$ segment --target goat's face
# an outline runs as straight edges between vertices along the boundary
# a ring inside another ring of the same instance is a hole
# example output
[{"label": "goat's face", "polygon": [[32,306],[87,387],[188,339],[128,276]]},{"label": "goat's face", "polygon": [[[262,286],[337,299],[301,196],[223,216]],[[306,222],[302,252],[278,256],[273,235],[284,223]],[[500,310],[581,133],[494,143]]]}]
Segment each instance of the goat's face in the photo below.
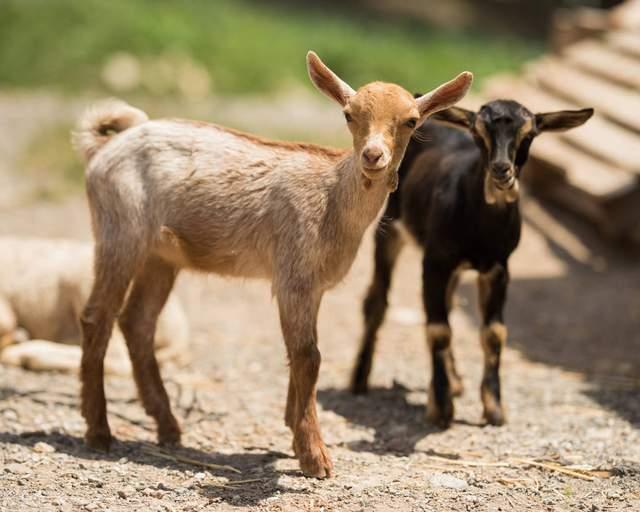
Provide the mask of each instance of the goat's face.
[{"label": "goat's face", "polygon": [[485,172],[485,198],[490,204],[502,199],[508,202],[515,201],[518,197],[520,173],[528,158],[530,146],[536,136],[545,131],[562,131],[582,125],[593,115],[593,109],[534,114],[518,102],[510,100],[497,100],[484,104],[477,113],[456,107],[445,110],[435,115],[434,119],[469,131],[482,152]]},{"label": "goat's face", "polygon": [[396,171],[402,158],[407,145],[420,119],[420,113],[415,100],[409,92],[394,84],[375,82],[361,87],[346,103],[343,110],[347,125],[352,135],[354,151],[357,156],[362,173],[371,180],[381,179]]},{"label": "goat's face", "polygon": [[[499,192],[517,191],[520,172],[522,167],[528,158],[529,148],[535,134],[535,117],[528,109],[516,102],[499,100],[483,105],[476,115],[472,131],[477,143],[485,155],[486,171],[494,186]],[[514,195],[506,193],[507,197]]]},{"label": "goat's face", "polygon": [[370,83],[355,91],[330,70],[313,52],[308,52],[307,61],[310,78],[317,88],[342,106],[346,122],[353,138],[353,145],[358,167],[367,180],[386,180],[392,190],[396,188],[398,183],[397,171],[409,141],[417,126],[427,117],[433,113],[451,106],[464,97],[473,79],[471,73],[466,72],[426,94],[415,99],[408,91],[397,85],[379,82]]}]

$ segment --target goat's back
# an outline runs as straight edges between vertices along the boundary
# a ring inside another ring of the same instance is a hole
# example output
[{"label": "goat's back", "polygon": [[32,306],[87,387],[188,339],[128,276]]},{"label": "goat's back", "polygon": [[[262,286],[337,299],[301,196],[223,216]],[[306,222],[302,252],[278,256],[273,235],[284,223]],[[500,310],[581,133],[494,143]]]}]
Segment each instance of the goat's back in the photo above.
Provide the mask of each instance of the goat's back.
[{"label": "goat's back", "polygon": [[275,142],[206,123],[178,120],[158,120],[144,123],[120,133],[93,158],[87,169],[87,189],[98,239],[106,239],[115,233],[152,245],[160,255],[179,267],[192,267],[221,274],[262,277],[270,277],[277,245],[284,247],[289,241],[282,238],[311,241],[315,235],[320,236],[321,225],[326,217],[335,184],[340,178],[335,165],[345,158],[345,152],[307,144]]}]

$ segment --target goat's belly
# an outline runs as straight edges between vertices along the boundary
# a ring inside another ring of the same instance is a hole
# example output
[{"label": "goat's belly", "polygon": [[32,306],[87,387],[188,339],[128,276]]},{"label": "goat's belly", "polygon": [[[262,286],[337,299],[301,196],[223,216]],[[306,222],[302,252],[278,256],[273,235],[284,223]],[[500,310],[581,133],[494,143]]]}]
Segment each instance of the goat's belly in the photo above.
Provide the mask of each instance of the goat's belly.
[{"label": "goat's belly", "polygon": [[162,238],[155,248],[155,253],[160,257],[177,268],[184,269],[189,269],[233,277],[256,278],[270,278],[272,274],[270,262],[270,258],[264,258],[256,251],[237,251],[225,249],[225,242],[218,243],[218,247],[205,250],[196,251],[187,243],[168,230],[163,230]]}]

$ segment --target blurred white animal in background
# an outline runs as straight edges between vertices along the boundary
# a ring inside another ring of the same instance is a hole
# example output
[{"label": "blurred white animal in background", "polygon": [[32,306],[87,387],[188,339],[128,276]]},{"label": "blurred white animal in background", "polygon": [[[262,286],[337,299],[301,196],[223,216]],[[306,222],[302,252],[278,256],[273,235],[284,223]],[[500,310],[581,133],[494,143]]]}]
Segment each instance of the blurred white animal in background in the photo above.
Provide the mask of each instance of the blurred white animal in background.
[{"label": "blurred white animal in background", "polygon": [[[81,355],[81,335],[79,318],[91,289],[93,278],[93,246],[89,243],[56,239],[0,237],[0,363],[35,370],[52,370],[75,372],[79,370]],[[155,342],[156,356],[160,364],[171,362],[179,366],[187,364],[190,358],[188,321],[179,300],[172,294],[159,318]],[[110,341],[105,362],[105,372],[112,374],[131,374],[131,367],[124,338],[116,326]]]}]

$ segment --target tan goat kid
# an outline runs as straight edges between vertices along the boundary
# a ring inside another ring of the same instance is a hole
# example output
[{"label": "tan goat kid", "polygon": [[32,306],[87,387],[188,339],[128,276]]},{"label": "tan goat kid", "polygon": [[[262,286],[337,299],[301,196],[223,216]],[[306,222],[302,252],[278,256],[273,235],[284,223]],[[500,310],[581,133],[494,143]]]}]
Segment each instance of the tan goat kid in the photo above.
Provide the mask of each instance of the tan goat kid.
[{"label": "tan goat kid", "polygon": [[[125,104],[113,103],[90,111],[82,118],[74,143],[87,160],[86,183],[96,242],[94,287],[83,314],[82,411],[88,425],[86,440],[91,447],[108,450],[111,438],[107,417],[103,381],[103,358],[113,323],[121,310],[118,320],[128,346],[138,389],[146,412],[156,420],[160,443],[179,443],[180,428],[171,411],[152,348],[154,326],[180,269],[189,268],[225,275],[271,279],[290,364],[290,375],[285,421],[293,433],[293,447],[305,476],[330,477],[332,464],[320,434],[315,403],[320,354],[317,345],[316,321],[322,294],[345,276],[354,258],[364,232],[377,215],[390,191],[397,187],[397,169],[416,125],[430,114],[453,105],[464,96],[473,78],[468,72],[417,99],[398,85],[376,82],[363,86],[357,92],[335,75],[312,51],[307,56],[309,76],[318,89],[342,106],[353,137],[353,150],[335,150],[308,144],[271,141],[211,124],[182,120],[148,120],[146,114]],[[134,282],[123,309],[129,283]]]}]

